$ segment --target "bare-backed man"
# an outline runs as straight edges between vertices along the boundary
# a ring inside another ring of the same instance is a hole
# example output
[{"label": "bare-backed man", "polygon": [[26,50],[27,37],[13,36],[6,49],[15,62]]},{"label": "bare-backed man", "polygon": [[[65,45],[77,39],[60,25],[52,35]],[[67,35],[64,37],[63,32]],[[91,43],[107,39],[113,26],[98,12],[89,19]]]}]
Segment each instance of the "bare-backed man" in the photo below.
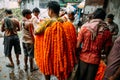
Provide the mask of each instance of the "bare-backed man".
[{"label": "bare-backed man", "polygon": [[16,62],[18,66],[20,63],[19,59],[19,55],[21,54],[20,42],[19,38],[17,34],[17,31],[20,31],[20,27],[19,22],[16,18],[14,18],[12,14],[12,10],[8,9],[6,9],[5,12],[6,16],[2,21],[1,31],[4,32],[4,52],[6,57],[8,57],[8,58],[10,62],[10,63],[5,66],[8,67],[14,67],[14,64],[11,53],[12,48],[14,45],[14,49],[16,56]]}]

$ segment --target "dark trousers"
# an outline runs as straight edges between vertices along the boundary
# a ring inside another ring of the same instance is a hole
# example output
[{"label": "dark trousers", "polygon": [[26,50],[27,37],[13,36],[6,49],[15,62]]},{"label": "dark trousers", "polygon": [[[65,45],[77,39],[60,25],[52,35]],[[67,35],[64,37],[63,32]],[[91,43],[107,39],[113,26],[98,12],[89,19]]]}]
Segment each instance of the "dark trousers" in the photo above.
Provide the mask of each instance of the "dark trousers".
[{"label": "dark trousers", "polygon": [[98,68],[99,65],[94,64],[90,64],[82,61],[80,59],[78,70],[78,75],[76,76],[78,76],[77,80],[95,80],[95,78]]}]

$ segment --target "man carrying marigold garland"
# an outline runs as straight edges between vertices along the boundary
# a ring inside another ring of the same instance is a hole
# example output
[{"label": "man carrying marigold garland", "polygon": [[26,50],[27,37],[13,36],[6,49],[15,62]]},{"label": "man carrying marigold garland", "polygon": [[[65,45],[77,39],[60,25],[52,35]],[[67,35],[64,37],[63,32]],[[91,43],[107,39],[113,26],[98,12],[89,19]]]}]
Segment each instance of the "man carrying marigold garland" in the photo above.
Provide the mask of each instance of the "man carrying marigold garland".
[{"label": "man carrying marigold garland", "polygon": [[[55,1],[50,1],[48,4],[48,14],[50,17],[50,19],[46,20],[42,23],[39,26],[36,30],[35,33],[37,35],[44,35],[44,39],[43,37],[41,43],[43,45],[39,45],[39,49],[38,46],[35,46],[35,59],[38,66],[41,72],[44,73],[47,80],[50,80],[50,75],[55,75],[59,80],[63,80],[67,79],[70,75],[76,62],[75,52],[76,44],[76,34],[74,26],[69,22],[65,22],[61,19],[59,17],[60,5]],[[41,47],[42,51],[40,52],[39,53],[40,49]],[[37,44],[37,42],[35,39],[35,44]]]}]

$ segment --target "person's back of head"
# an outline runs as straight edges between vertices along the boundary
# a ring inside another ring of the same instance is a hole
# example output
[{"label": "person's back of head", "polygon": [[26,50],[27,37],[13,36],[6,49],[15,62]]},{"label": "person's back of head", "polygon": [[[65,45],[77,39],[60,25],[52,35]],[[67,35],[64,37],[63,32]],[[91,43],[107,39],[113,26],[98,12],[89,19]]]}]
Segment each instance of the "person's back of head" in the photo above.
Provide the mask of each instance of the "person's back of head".
[{"label": "person's back of head", "polygon": [[109,18],[113,20],[114,19],[114,15],[113,14],[109,14],[108,13],[107,18]]},{"label": "person's back of head", "polygon": [[5,9],[5,13],[8,14],[12,14],[12,10],[10,9]]},{"label": "person's back of head", "polygon": [[30,9],[24,9],[22,12],[23,17],[24,17],[28,14],[31,14],[32,13]]},{"label": "person's back of head", "polygon": [[59,15],[60,8],[60,4],[57,2],[55,1],[52,1],[48,2],[48,6],[47,4],[48,9],[49,9],[53,10],[55,14]]},{"label": "person's back of head", "polygon": [[32,11],[34,14],[34,12],[39,13],[40,13],[40,12],[39,8],[35,7]]},{"label": "person's back of head", "polygon": [[73,11],[68,13],[69,14],[70,14],[74,16],[75,14]]},{"label": "person's back of head", "polygon": [[106,16],[106,14],[105,10],[101,8],[97,8],[94,12],[93,15],[93,19],[100,19],[104,20]]},{"label": "person's back of head", "polygon": [[[14,25],[13,24],[15,20],[13,22],[12,10],[10,9],[5,9],[5,13],[7,17],[4,18],[4,21],[5,29],[12,30],[13,30]],[[12,18],[12,19],[11,20],[11,18]]]}]

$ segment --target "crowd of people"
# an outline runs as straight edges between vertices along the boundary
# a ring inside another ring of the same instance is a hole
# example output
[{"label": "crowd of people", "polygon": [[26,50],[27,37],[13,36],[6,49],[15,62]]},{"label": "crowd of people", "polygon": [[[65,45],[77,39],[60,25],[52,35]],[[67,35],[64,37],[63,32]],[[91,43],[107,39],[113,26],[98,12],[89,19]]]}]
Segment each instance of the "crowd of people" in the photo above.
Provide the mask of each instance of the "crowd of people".
[{"label": "crowd of people", "polygon": [[[12,14],[12,12],[9,8],[5,10],[6,16],[2,21],[1,31],[4,32],[4,50],[5,56],[9,58],[10,63],[5,66],[8,67],[14,68],[15,64],[12,58],[11,50],[14,45],[14,49],[16,56],[16,64],[19,65],[20,63],[19,57],[21,53],[21,51],[20,40],[18,36],[17,31],[21,31],[22,39],[22,41],[21,39],[24,56],[24,67],[25,71],[27,71],[29,66],[30,66],[30,72],[32,72],[38,70],[38,69],[33,66],[34,60],[38,67],[41,73],[42,72],[45,76],[46,80],[50,80],[50,75],[55,75],[58,79],[59,80],[120,80],[120,42],[120,37],[116,38],[119,31],[118,25],[114,22],[113,23],[114,17],[113,13],[106,16],[106,13],[104,9],[100,8],[96,9],[90,17],[89,21],[88,21],[81,26],[76,23],[75,13],[74,12],[70,12],[66,13],[67,17],[64,15],[60,15],[60,6],[58,2],[54,1],[50,1],[47,6],[48,8],[48,12],[49,18],[45,19],[40,19],[39,16],[40,12],[39,8],[35,8],[31,11],[30,9],[24,9],[22,12],[22,23],[20,23]],[[102,63],[101,62],[102,58],[101,57],[102,53],[106,55],[106,62],[102,61]],[[105,65],[106,63],[106,65],[103,70],[100,74],[97,74],[101,71],[99,71],[100,67],[101,67]],[[107,22],[105,22],[105,18],[107,18]],[[80,27],[80,29],[78,32],[78,27]],[[28,59],[29,61],[29,65],[28,64]],[[101,64],[103,65],[101,66],[99,65]]]}]

